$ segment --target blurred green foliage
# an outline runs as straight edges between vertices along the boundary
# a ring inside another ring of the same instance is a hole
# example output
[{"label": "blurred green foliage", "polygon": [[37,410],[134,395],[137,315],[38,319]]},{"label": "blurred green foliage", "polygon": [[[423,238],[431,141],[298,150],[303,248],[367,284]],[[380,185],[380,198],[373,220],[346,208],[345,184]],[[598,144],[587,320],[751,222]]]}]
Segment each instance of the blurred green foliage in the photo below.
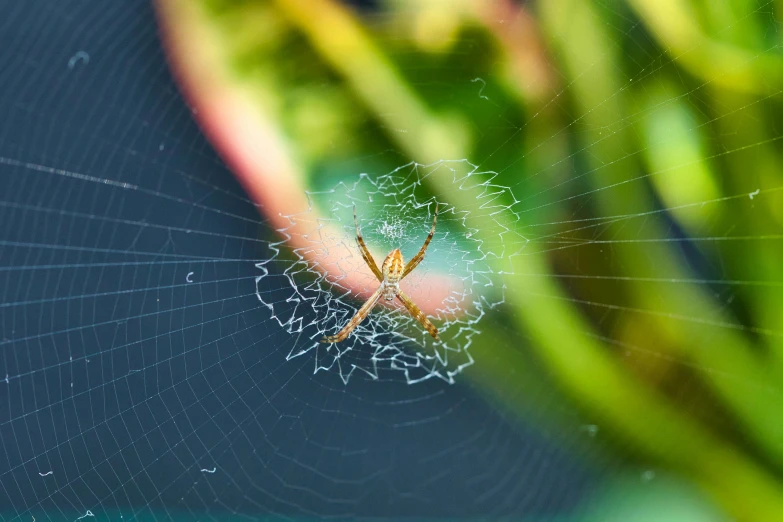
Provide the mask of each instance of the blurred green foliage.
[{"label": "blurred green foliage", "polygon": [[[616,449],[669,469],[698,484],[737,519],[783,520],[783,262],[783,95],[783,59],[779,2],[650,0],[610,1],[550,0],[519,5],[512,2],[388,0],[371,9],[352,9],[328,0],[201,0],[200,6],[222,38],[232,78],[250,87],[292,145],[313,189],[327,188],[360,172],[385,173],[411,160],[423,163],[464,158],[497,175],[496,182],[513,188],[521,221],[511,224],[532,241],[508,278],[508,308],[491,319],[473,351],[477,366],[467,376],[512,411],[535,412],[531,391],[569,398],[611,434]],[[476,197],[470,193],[441,194],[449,182],[436,179],[428,189],[451,200]],[[557,412],[537,411],[555,423]],[[546,375],[536,371],[533,360],[547,368]]]}]

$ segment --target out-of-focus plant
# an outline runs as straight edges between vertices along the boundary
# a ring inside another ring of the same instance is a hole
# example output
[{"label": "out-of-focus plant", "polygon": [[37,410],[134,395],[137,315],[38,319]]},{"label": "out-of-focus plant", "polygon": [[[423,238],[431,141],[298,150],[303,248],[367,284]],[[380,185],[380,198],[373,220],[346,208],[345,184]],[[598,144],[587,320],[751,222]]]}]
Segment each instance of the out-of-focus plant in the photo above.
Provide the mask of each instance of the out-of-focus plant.
[{"label": "out-of-focus plant", "polygon": [[[614,1],[546,0],[528,8],[510,0],[388,1],[363,11],[332,0],[158,0],[157,5],[173,67],[204,128],[273,225],[286,226],[283,216],[307,210],[305,190],[329,187],[360,172],[388,172],[411,160],[426,164],[443,159],[466,159],[498,174],[496,182],[513,188],[521,221],[509,223],[532,241],[507,277],[507,309],[493,318],[472,349],[476,363],[466,377],[512,411],[531,412],[538,392],[570,399],[613,436],[617,448],[669,469],[698,484],[736,518],[762,520],[783,519],[783,330],[783,166],[781,130],[783,76],[779,14],[743,0],[719,3],[647,0]],[[449,190],[450,180],[435,175],[428,189],[457,207],[477,197],[470,192]],[[548,376],[531,370],[531,360],[546,364]],[[556,413],[538,411],[556,424]]]}]

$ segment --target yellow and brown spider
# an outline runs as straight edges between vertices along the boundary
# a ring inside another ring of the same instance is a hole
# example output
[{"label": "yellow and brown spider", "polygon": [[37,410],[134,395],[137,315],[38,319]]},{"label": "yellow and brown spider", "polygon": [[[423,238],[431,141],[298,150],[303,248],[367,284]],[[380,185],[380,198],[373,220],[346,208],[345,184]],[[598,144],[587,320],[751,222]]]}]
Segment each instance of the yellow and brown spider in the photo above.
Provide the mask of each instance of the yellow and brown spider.
[{"label": "yellow and brown spider", "polygon": [[435,230],[438,212],[438,204],[436,203],[433,222],[429,234],[420,250],[408,263],[404,264],[403,257],[398,247],[387,255],[380,270],[361,236],[356,215],[356,209],[354,205],[354,218],[356,230],[357,241],[363,259],[380,283],[379,287],[367,300],[344,328],[335,335],[324,337],[320,342],[327,343],[334,343],[343,341],[367,316],[382,296],[388,301],[392,301],[396,296],[409,312],[430,334],[435,340],[440,341],[437,329],[409,297],[399,288],[399,282],[414,270],[423,259],[427,248],[433,237]]}]

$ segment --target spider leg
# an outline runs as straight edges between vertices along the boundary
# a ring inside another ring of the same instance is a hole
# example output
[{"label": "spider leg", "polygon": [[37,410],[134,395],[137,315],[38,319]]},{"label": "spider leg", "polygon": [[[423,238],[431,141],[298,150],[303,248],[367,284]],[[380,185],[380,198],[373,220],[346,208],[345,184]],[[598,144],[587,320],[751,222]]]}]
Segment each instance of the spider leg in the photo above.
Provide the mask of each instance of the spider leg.
[{"label": "spider leg", "polygon": [[383,281],[383,276],[374,259],[368,249],[359,230],[355,204],[353,208],[354,212],[354,218],[356,230],[356,235],[362,257],[365,262],[379,281]]},{"label": "spider leg", "polygon": [[380,285],[376,291],[372,294],[348,323],[346,326],[335,335],[323,337],[321,341],[323,343],[335,343],[343,341],[367,316],[380,298],[382,294],[384,286]]},{"label": "spider leg", "polygon": [[398,289],[397,297],[411,314],[429,333],[436,341],[440,341],[437,328],[431,323],[425,315],[409,297],[405,293]]},{"label": "spider leg", "polygon": [[419,252],[408,262],[403,271],[401,278],[406,277],[423,259],[427,248],[433,237],[435,231],[438,213],[438,204],[436,201],[436,204],[433,221],[429,234]]}]

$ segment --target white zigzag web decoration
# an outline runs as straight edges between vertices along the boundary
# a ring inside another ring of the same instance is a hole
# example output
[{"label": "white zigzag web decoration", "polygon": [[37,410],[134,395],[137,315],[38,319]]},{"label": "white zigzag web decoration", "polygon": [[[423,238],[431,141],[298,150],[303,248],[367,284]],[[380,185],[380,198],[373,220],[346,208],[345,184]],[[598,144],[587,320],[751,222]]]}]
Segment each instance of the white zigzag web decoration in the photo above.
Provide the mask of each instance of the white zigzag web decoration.
[{"label": "white zigzag web decoration", "polygon": [[[469,352],[473,337],[481,333],[481,321],[487,311],[504,301],[503,266],[524,248],[527,239],[501,224],[519,221],[512,208],[515,200],[507,188],[491,184],[493,173],[479,172],[468,161],[443,161],[430,165],[411,163],[375,178],[362,173],[354,184],[339,183],[333,190],[308,194],[311,204],[309,213],[287,216],[292,226],[278,231],[284,239],[269,246],[269,257],[255,265],[262,272],[256,279],[256,295],[282,327],[297,340],[287,359],[309,355],[314,358],[315,371],[334,370],[346,384],[357,371],[373,379],[392,378],[388,372],[401,372],[409,384],[436,377],[449,383],[474,361]],[[362,261],[355,238],[353,208],[355,204],[363,237],[379,264],[390,250],[400,247],[406,260],[418,251],[429,230],[436,199],[427,190],[427,179],[438,169],[447,169],[454,185],[443,192],[470,190],[481,194],[470,208],[455,208],[447,200],[437,199],[440,208],[436,232],[423,262],[400,284],[423,310],[428,298],[441,300],[429,305],[437,312],[427,314],[439,330],[442,342],[435,342],[403,307],[378,305],[344,342],[324,345],[319,339],[342,328],[378,284]],[[327,277],[325,267],[330,254],[329,245],[337,245],[349,253],[335,263],[341,273]],[[362,272],[361,294],[345,283],[349,273]],[[311,223],[308,233],[300,233],[298,224]],[[315,224],[313,217],[315,207],[323,218]],[[467,223],[482,223],[480,232]],[[280,298],[279,291],[288,293],[287,298]]]}]

